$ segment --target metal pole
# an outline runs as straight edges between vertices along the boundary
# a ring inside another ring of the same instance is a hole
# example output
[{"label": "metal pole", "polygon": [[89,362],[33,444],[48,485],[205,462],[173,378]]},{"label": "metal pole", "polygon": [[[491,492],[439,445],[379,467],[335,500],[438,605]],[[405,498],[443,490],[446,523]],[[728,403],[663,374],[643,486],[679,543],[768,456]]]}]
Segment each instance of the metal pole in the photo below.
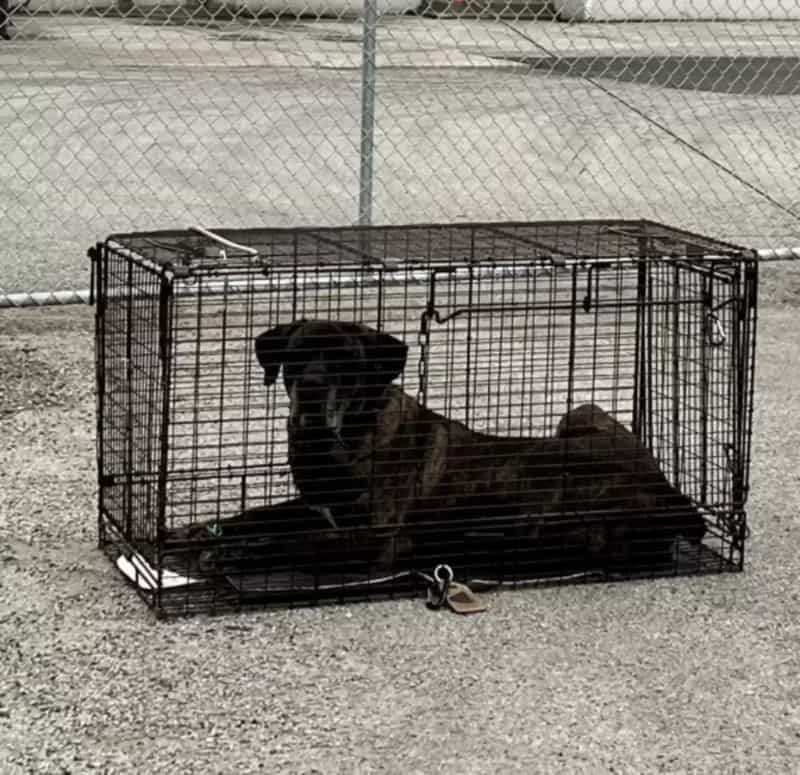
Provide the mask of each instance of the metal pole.
[{"label": "metal pole", "polygon": [[372,194],[374,150],[375,95],[377,7],[377,0],[364,0],[364,12],[362,50],[361,132],[358,224],[367,226],[372,224]]},{"label": "metal pole", "polygon": [[44,306],[78,304],[88,304],[91,296],[91,291],[88,289],[56,291],[34,292],[5,293],[0,290],[0,309],[9,308],[16,308],[36,306]]}]

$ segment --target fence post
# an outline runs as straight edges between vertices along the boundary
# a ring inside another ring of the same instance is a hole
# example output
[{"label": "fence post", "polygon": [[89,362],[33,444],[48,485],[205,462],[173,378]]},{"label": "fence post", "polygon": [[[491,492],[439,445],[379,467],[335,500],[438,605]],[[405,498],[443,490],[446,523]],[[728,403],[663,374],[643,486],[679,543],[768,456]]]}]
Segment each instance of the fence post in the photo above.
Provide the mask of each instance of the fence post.
[{"label": "fence post", "polygon": [[364,13],[362,47],[361,131],[359,193],[359,206],[358,221],[359,225],[372,225],[372,196],[374,148],[375,96],[375,71],[377,12],[377,0],[364,0]]}]

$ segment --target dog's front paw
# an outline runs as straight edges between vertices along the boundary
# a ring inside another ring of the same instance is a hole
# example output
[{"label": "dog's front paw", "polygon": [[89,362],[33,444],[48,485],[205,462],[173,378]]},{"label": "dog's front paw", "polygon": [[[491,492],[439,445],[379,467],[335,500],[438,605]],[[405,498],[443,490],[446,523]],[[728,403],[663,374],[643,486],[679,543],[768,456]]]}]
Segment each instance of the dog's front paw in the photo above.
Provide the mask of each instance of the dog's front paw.
[{"label": "dog's front paw", "polygon": [[261,573],[273,570],[276,564],[284,553],[276,541],[269,537],[261,537],[257,539],[250,539],[245,542],[227,543],[217,540],[201,552],[197,559],[197,568],[203,575],[235,575],[245,573]]},{"label": "dog's front paw", "polygon": [[168,542],[196,542],[211,536],[212,523],[207,523],[192,523],[168,529],[165,537]]}]

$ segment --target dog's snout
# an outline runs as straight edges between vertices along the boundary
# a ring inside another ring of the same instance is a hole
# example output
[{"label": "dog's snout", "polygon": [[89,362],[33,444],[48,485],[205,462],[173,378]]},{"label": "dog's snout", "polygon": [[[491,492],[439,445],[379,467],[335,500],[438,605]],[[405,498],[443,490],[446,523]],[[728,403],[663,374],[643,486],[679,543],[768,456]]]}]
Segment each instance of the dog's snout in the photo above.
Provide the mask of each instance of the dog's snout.
[{"label": "dog's snout", "polygon": [[300,376],[295,384],[295,398],[296,402],[293,414],[305,424],[309,423],[324,422],[327,412],[327,408],[330,389],[324,374],[315,369],[308,369]]},{"label": "dog's snout", "polygon": [[315,402],[324,401],[328,389],[326,382],[322,379],[313,375],[307,376],[304,375],[297,383],[297,388],[299,397],[303,402],[313,401]]},{"label": "dog's snout", "polygon": [[298,387],[302,389],[313,389],[326,386],[326,382],[323,376],[315,374],[303,374],[298,383]]},{"label": "dog's snout", "polygon": [[317,387],[323,386],[327,383],[328,379],[327,371],[324,364],[320,361],[314,361],[305,365],[299,376],[298,386],[310,389]]}]

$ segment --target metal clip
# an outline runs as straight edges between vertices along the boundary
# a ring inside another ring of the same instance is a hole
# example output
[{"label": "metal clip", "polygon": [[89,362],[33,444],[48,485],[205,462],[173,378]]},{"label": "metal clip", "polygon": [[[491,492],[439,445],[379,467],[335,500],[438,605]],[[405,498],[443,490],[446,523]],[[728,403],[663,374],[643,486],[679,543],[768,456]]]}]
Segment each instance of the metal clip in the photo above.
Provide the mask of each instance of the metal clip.
[{"label": "metal clip", "polygon": [[214,538],[221,538],[223,534],[222,526],[218,523],[210,523],[206,525],[206,531],[209,537]]},{"label": "metal clip", "polygon": [[726,461],[726,467],[729,473],[735,473],[734,456],[735,449],[733,444],[724,442],[722,446]]},{"label": "metal clip", "polygon": [[708,320],[710,324],[708,334],[710,345],[717,347],[722,346],[726,341],[727,337],[724,329],[718,316],[712,312],[708,312]]},{"label": "metal clip", "polygon": [[453,572],[449,565],[443,564],[438,564],[434,570],[433,575],[433,580],[428,588],[426,606],[432,610],[440,610],[447,602],[450,585],[453,579]]}]

